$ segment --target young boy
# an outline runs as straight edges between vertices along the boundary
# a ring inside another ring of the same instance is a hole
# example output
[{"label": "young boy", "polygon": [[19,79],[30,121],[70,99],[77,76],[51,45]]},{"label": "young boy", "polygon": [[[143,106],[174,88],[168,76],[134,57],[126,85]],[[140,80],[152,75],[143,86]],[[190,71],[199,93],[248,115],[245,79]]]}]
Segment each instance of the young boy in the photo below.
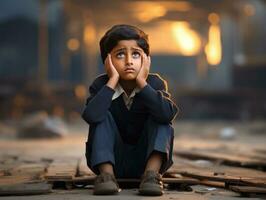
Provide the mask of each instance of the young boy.
[{"label": "young boy", "polygon": [[103,36],[100,42],[101,57],[104,63],[106,73],[97,77],[89,88],[90,96],[87,100],[85,109],[82,115],[83,119],[90,125],[88,141],[86,143],[86,155],[88,167],[97,175],[94,186],[94,195],[114,194],[119,192],[119,187],[115,178],[141,178],[141,182],[139,188],[139,193],[143,195],[162,195],[163,191],[162,174],[173,164],[172,155],[174,132],[171,123],[177,113],[177,107],[171,100],[167,88],[166,82],[157,74],[153,74],[149,73],[150,65],[151,62],[149,49],[148,36],[141,30],[136,27],[128,25],[115,25]]}]

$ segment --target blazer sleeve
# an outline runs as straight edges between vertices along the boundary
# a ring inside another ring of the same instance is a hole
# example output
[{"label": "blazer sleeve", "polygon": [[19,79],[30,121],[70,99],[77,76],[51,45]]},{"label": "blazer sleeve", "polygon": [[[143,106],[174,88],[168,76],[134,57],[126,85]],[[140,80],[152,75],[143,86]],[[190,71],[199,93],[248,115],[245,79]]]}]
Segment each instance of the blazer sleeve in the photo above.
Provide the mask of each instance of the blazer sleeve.
[{"label": "blazer sleeve", "polygon": [[172,101],[170,98],[171,96],[169,92],[168,94],[167,87],[167,83],[163,80],[159,78],[157,78],[156,83],[156,89],[153,88],[149,83],[139,92],[139,96],[142,98],[144,103],[146,107],[148,107],[150,113],[154,120],[158,121],[160,123],[169,123],[174,119],[178,112],[178,108],[177,107]]},{"label": "blazer sleeve", "polygon": [[97,86],[96,81],[94,81],[92,85],[89,87],[89,91],[90,95],[87,100],[85,108],[82,114],[82,118],[89,124],[101,122],[106,117],[107,113],[108,110],[111,105],[112,101],[112,97],[115,91],[111,88],[104,84],[102,87]]}]

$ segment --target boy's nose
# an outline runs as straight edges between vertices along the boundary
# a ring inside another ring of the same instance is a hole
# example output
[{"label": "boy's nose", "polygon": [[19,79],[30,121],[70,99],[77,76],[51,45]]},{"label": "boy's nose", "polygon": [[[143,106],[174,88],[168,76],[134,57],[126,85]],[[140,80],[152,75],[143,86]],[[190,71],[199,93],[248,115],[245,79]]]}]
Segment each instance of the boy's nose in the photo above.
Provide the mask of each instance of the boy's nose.
[{"label": "boy's nose", "polygon": [[130,55],[127,55],[126,58],[126,65],[128,66],[133,65],[132,58]]}]

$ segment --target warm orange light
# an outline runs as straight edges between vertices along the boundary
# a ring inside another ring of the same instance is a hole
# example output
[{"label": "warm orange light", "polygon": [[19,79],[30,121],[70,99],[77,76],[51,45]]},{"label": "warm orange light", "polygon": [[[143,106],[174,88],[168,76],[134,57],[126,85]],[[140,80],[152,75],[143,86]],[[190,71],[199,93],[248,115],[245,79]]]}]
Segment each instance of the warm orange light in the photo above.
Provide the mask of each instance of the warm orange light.
[{"label": "warm orange light", "polygon": [[176,22],[172,25],[172,29],[176,43],[177,46],[179,47],[181,55],[190,56],[197,54],[200,50],[201,44],[201,40],[199,34],[190,28],[190,26],[188,22]]},{"label": "warm orange light", "polygon": [[91,25],[87,25],[84,30],[84,40],[87,45],[89,45],[93,44],[94,40],[95,42],[96,36],[96,32],[93,26]]},{"label": "warm orange light", "polygon": [[220,20],[220,18],[218,14],[214,13],[210,13],[208,16],[208,19],[211,24],[218,24]]},{"label": "warm orange light", "polygon": [[75,51],[79,49],[80,45],[79,41],[77,39],[73,38],[72,38],[68,40],[67,45],[68,49],[72,51]]},{"label": "warm orange light", "polygon": [[134,14],[136,18],[142,22],[148,22],[155,18],[161,17],[165,15],[167,11],[165,7],[164,6],[159,4],[160,3],[148,2],[139,2],[136,4],[132,4],[132,8],[134,8]]},{"label": "warm orange light", "polygon": [[209,40],[205,48],[205,52],[207,57],[207,60],[210,65],[216,65],[220,64],[222,58],[222,54],[221,37],[220,29],[219,25],[211,25],[209,29],[209,35],[208,33]]},{"label": "warm orange light", "polygon": [[78,99],[82,100],[86,98],[87,92],[86,87],[83,85],[77,85],[75,88],[75,95]]},{"label": "warm orange light", "polygon": [[174,2],[164,2],[164,5],[166,5],[168,10],[171,10],[183,12],[191,10],[192,6],[190,2],[184,1],[176,1]]}]

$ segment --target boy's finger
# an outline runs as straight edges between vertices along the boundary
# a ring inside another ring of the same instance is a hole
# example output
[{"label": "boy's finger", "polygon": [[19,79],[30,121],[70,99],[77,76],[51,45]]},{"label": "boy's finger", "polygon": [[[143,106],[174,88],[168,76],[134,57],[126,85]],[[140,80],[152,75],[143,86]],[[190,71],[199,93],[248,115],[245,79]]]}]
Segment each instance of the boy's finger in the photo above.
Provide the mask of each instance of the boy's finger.
[{"label": "boy's finger", "polygon": [[107,68],[109,58],[109,54],[108,54],[105,60],[105,65]]},{"label": "boy's finger", "polygon": [[143,66],[144,62],[144,53],[141,53],[141,68]]},{"label": "boy's finger", "polygon": [[110,65],[113,65],[110,53],[109,55],[109,61]]},{"label": "boy's finger", "polygon": [[143,65],[145,66],[147,62],[147,56],[144,52],[143,54]]},{"label": "boy's finger", "polygon": [[149,62],[148,56],[145,54],[145,65],[147,66]]},{"label": "boy's finger", "polygon": [[145,66],[148,70],[150,66],[150,56],[147,56],[146,54],[146,59]]}]

